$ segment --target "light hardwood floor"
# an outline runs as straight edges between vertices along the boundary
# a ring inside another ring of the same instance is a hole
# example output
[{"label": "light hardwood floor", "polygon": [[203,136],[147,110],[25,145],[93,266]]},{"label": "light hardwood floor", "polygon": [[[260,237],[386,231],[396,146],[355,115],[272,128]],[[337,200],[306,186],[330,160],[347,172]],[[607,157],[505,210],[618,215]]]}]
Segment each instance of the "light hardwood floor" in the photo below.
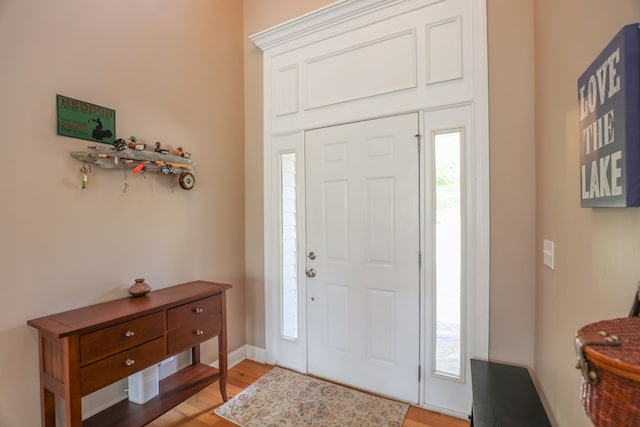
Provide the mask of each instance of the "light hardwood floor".
[{"label": "light hardwood floor", "polygon": [[[218,417],[213,413],[214,409],[223,403],[220,395],[219,386],[216,382],[165,414],[148,425],[152,427],[202,427],[206,426],[225,427],[236,427],[236,425]],[[270,370],[272,366],[245,360],[229,370],[227,385],[227,394],[230,399]],[[403,425],[405,427],[469,427],[468,421],[450,417],[411,406]]]}]

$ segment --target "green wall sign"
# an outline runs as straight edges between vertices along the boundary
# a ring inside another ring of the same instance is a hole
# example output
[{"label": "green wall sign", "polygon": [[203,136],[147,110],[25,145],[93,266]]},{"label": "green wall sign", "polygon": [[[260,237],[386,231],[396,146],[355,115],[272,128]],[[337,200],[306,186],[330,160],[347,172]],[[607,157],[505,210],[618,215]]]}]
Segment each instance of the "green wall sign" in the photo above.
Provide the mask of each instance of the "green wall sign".
[{"label": "green wall sign", "polygon": [[61,95],[57,95],[57,117],[58,121],[57,132],[60,135],[104,143],[113,144],[115,137],[115,110],[67,97]]}]

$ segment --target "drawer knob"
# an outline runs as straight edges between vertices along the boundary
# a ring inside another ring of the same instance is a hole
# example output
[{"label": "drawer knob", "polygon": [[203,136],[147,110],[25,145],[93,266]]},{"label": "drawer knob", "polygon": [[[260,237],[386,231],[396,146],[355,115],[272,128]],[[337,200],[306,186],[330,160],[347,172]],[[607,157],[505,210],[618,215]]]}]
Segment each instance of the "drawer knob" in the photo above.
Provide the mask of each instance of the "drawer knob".
[{"label": "drawer knob", "polygon": [[136,334],[132,331],[129,330],[125,331],[124,335],[127,337],[131,337],[135,335]]},{"label": "drawer knob", "polygon": [[131,366],[135,364],[135,360],[131,359],[126,359],[124,363],[127,366]]},{"label": "drawer knob", "polygon": [[199,330],[195,330],[194,333],[195,335],[200,336],[204,334],[204,331],[197,329]]},{"label": "drawer knob", "polygon": [[204,310],[202,308],[197,307],[196,309],[195,307],[193,311],[195,314],[199,314],[203,312]]}]

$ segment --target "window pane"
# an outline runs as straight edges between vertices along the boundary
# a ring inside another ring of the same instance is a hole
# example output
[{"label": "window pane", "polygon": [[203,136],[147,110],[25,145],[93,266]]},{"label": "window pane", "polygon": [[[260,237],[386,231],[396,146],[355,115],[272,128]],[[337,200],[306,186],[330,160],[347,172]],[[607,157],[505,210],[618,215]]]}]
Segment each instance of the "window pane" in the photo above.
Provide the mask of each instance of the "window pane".
[{"label": "window pane", "polygon": [[436,314],[435,373],[459,378],[461,373],[461,267],[462,263],[461,254],[462,229],[461,224],[461,131],[437,133],[434,139],[435,157],[435,192],[436,212],[435,219],[436,287]]},{"label": "window pane", "polygon": [[281,181],[281,220],[282,228],[281,232],[282,264],[281,276],[282,280],[281,287],[282,303],[281,318],[282,329],[281,333],[284,338],[297,339],[298,335],[297,326],[297,250],[296,208],[295,165],[296,153],[285,153],[280,155]]}]

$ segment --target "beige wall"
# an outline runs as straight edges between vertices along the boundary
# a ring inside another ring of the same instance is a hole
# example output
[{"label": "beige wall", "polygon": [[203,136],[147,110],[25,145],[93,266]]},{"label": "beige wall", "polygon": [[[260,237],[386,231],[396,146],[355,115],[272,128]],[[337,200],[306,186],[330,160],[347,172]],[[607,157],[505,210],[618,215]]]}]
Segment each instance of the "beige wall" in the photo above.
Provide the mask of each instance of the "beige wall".
[{"label": "beige wall", "polygon": [[[229,296],[229,345],[232,350],[244,344],[244,191],[243,154],[242,7],[237,0],[144,1],[28,0],[1,0],[0,5],[0,126],[1,168],[0,235],[2,239],[0,317],[0,426],[39,426],[37,333],[26,325],[27,319],[123,296],[135,277],[144,277],[155,289],[197,278],[233,283]],[[174,147],[181,145],[194,156],[196,183],[194,190],[171,192],[167,175],[150,174],[145,178],[129,175],[129,190],[123,195],[123,172],[118,170],[94,169],[86,190],[80,190],[80,164],[69,155],[70,151],[86,149],[90,142],[56,136],[55,94],[62,94],[117,109],[117,136],[134,135],[151,143],[159,140]],[[203,350],[203,358],[211,362],[215,357],[213,343]]]},{"label": "beige wall", "polygon": [[533,0],[487,0],[489,79],[491,230],[490,293],[490,358],[533,367],[535,295],[535,177],[534,96]]},{"label": "beige wall", "polygon": [[[580,209],[579,145],[577,99],[577,79],[624,24],[640,21],[640,4],[635,0],[619,0],[612,2],[593,0],[536,0],[535,4],[536,112],[537,230],[536,234],[537,272],[537,297],[535,362],[536,372],[549,405],[559,426],[590,426],[579,401],[579,374],[573,367],[575,358],[572,342],[576,330],[582,325],[604,319],[626,316],[630,308],[640,274],[638,258],[640,251],[640,212],[634,208],[604,209]],[[556,242],[556,269],[552,271],[542,265],[541,254],[543,238]]]}]

